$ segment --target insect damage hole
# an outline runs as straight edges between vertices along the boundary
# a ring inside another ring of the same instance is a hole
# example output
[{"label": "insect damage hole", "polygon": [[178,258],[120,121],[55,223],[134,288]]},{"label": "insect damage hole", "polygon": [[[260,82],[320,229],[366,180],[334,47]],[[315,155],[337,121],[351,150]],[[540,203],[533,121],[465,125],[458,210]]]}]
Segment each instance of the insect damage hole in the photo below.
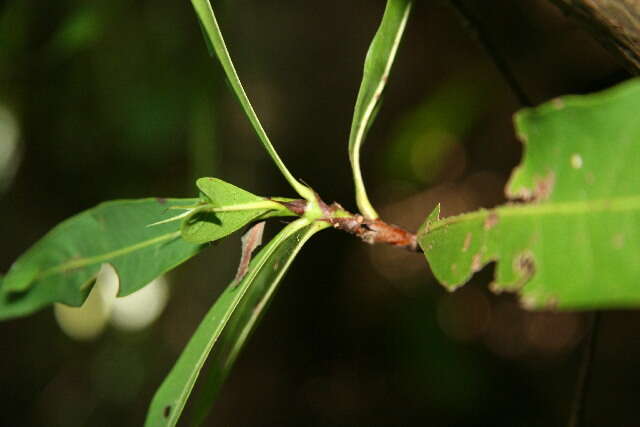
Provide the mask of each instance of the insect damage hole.
[{"label": "insect damage hole", "polygon": [[171,412],[171,405],[168,405],[164,407],[163,412],[163,416],[166,418],[168,418]]},{"label": "insect damage hole", "polygon": [[522,279],[527,280],[532,277],[535,272],[535,262],[533,254],[531,251],[526,251],[521,253],[515,257],[513,266],[515,271],[519,273]]}]

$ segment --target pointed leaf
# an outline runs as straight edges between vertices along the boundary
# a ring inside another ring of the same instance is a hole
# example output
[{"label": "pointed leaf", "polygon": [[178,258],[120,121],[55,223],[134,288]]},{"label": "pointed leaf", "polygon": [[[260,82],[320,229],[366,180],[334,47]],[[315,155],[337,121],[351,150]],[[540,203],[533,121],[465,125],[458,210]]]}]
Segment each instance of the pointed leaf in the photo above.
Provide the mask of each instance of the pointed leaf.
[{"label": "pointed leaf", "polygon": [[198,199],[169,199],[150,198],[138,200],[122,200],[103,203],[66,220],[55,227],[14,262],[4,279],[0,288],[0,319],[27,315],[53,302],[60,302],[78,307],[84,301],[103,262],[112,264],[119,276],[120,282],[119,296],[125,296],[144,286],[155,278],[185,261],[198,252],[201,246],[186,242],[180,238],[179,223],[171,223],[148,227],[150,223],[170,217],[174,214],[169,208],[176,206],[194,204]]},{"label": "pointed leaf", "polygon": [[365,61],[363,77],[356,102],[349,140],[349,155],[352,167],[358,207],[364,216],[373,219],[379,217],[368,199],[362,176],[360,164],[360,150],[368,129],[372,124],[380,104],[380,99],[391,69],[411,8],[412,0],[388,0],[381,24],[370,45]]},{"label": "pointed leaf", "polygon": [[434,208],[422,225],[418,228],[417,237],[419,238],[429,231],[430,227],[440,219],[440,214],[441,206],[439,202]]},{"label": "pointed leaf", "polygon": [[257,135],[268,153],[274,162],[291,186],[303,197],[308,200],[314,200],[314,193],[307,187],[301,184],[289,171],[279,156],[272,144],[260,122],[246,94],[229,54],[217,21],[209,0],[192,0],[192,4],[195,10],[206,37],[209,49],[214,51],[223,68],[227,78],[246,115],[251,123]]},{"label": "pointed leaf", "polygon": [[183,239],[193,243],[203,243],[217,240],[234,232],[251,222],[266,215],[289,216],[293,214],[281,204],[253,194],[221,180],[216,178],[201,178],[195,183],[203,194],[203,202],[194,208],[183,223],[181,230]]},{"label": "pointed leaf", "polygon": [[534,109],[524,109],[515,117],[518,133],[525,145],[524,161],[514,172],[507,188],[507,195],[522,202],[443,219],[430,225],[419,241],[435,275],[449,290],[461,285],[489,261],[497,261],[495,282],[491,288],[496,291],[519,291],[524,306],[532,308],[588,309],[610,307],[630,307],[640,305],[640,263],[637,258],[640,251],[640,145],[640,80],[636,79],[599,94],[561,98]]},{"label": "pointed leaf", "polygon": [[207,390],[212,401],[217,391],[226,377],[241,348],[263,314],[279,283],[291,263],[306,241],[316,232],[328,226],[328,224],[318,222],[310,223],[306,218],[300,218],[286,227],[265,246],[251,262],[248,272],[238,284],[230,284],[208,312],[171,371],[156,393],[150,406],[145,426],[172,426],[176,424],[200,372],[210,352],[213,352],[208,365],[215,379],[211,385],[213,389]]}]

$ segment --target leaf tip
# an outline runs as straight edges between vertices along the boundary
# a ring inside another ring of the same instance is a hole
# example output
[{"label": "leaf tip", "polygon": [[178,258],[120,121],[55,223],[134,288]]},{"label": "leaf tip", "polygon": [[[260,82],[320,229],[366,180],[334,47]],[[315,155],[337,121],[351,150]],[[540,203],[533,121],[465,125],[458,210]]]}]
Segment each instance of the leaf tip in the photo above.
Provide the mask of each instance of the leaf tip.
[{"label": "leaf tip", "polygon": [[417,234],[418,238],[428,233],[431,225],[436,222],[440,220],[441,205],[442,204],[438,203],[431,212],[423,223],[419,228]]},{"label": "leaf tip", "polygon": [[3,281],[1,290],[3,294],[19,293],[24,292],[30,289],[35,281],[39,273],[39,269],[36,264],[28,263],[22,263],[18,260],[9,270]]}]

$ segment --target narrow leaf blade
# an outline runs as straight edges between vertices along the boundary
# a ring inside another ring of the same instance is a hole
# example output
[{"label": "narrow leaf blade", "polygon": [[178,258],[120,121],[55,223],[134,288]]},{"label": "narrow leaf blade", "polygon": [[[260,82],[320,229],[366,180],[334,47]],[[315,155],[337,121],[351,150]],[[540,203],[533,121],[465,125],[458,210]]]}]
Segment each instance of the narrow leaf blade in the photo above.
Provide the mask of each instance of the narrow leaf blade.
[{"label": "narrow leaf blade", "polygon": [[192,4],[207,38],[208,44],[214,51],[223,68],[227,78],[246,115],[251,123],[257,135],[268,153],[274,162],[291,186],[303,197],[308,200],[313,200],[314,196],[313,192],[294,178],[276,151],[255,112],[246,94],[230,56],[213,10],[209,0],[192,0]]},{"label": "narrow leaf blade", "polygon": [[200,246],[186,242],[180,238],[179,223],[169,223],[148,228],[151,223],[171,217],[174,213],[170,207],[196,203],[198,199],[168,199],[150,198],[137,200],[122,200],[103,203],[66,220],[55,227],[14,262],[0,287],[0,319],[27,315],[53,302],[60,302],[78,307],[84,301],[102,264],[111,263],[119,275],[120,283],[119,296],[125,296],[144,286],[155,278],[190,258],[200,250]]},{"label": "narrow leaf blade", "polygon": [[515,169],[507,187],[507,195],[521,202],[442,219],[430,225],[419,241],[436,277],[451,290],[460,286],[488,262],[497,261],[496,276],[492,290],[519,292],[524,306],[533,309],[585,309],[640,306],[640,288],[637,282],[640,272],[637,256],[640,251],[640,135],[640,78],[598,94],[560,98],[536,108],[522,110],[515,118],[520,138],[526,143],[523,163]]},{"label": "narrow leaf blade", "polygon": [[213,389],[207,391],[212,399],[223,382],[239,352],[265,310],[287,269],[306,241],[319,230],[326,228],[327,224],[315,222],[310,224],[306,218],[300,218],[287,226],[266,245],[251,262],[249,270],[239,284],[231,283],[208,312],[176,363],[154,396],[147,415],[146,426],[174,426],[178,420],[199,374],[211,351],[212,353],[209,364],[214,380],[210,385]]},{"label": "narrow leaf blade", "polygon": [[412,4],[412,0],[388,0],[382,20],[369,48],[365,61],[363,77],[356,102],[349,140],[349,155],[352,168],[358,207],[364,216],[374,219],[379,217],[368,198],[362,175],[360,163],[360,150],[368,129],[372,123],[380,104],[380,99],[390,72],[409,14]]}]

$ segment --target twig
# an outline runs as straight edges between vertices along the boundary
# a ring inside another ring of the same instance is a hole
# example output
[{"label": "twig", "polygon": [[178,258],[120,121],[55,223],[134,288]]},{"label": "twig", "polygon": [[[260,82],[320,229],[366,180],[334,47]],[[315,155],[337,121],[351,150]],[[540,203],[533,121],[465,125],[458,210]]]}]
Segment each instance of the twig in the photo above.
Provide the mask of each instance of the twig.
[{"label": "twig", "polygon": [[[368,219],[359,214],[354,214],[345,210],[342,206],[335,202],[329,206],[316,195],[318,202],[323,214],[320,220],[328,222],[335,228],[357,236],[365,242],[371,244],[383,243],[406,249],[413,252],[423,252],[418,244],[416,235],[395,225],[389,224],[380,219]],[[304,215],[308,203],[304,200],[295,200],[287,202],[279,202],[297,215]]]},{"label": "twig", "polygon": [[511,89],[520,104],[524,106],[533,106],[530,100],[515,77],[509,65],[499,53],[495,46],[487,35],[481,23],[477,18],[462,0],[448,0],[452,7],[457,13],[461,19],[464,25],[474,36],[492,60],[498,70],[502,75],[505,81]]},{"label": "twig", "polygon": [[601,315],[601,312],[595,310],[590,317],[589,328],[584,346],[583,352],[578,374],[578,378],[574,398],[571,409],[571,413],[568,425],[568,427],[576,427],[584,425],[585,407],[585,403],[590,381],[592,374],[592,367],[596,347],[597,337]]},{"label": "twig", "polygon": [[[329,217],[329,221],[333,227],[357,236],[365,242],[370,244],[383,243],[406,249],[413,252],[421,252],[421,248],[417,245],[417,239],[416,235],[392,224],[389,224],[379,219],[367,219],[361,215],[358,214],[349,216]],[[336,202],[328,208],[339,210],[343,209]]]}]

